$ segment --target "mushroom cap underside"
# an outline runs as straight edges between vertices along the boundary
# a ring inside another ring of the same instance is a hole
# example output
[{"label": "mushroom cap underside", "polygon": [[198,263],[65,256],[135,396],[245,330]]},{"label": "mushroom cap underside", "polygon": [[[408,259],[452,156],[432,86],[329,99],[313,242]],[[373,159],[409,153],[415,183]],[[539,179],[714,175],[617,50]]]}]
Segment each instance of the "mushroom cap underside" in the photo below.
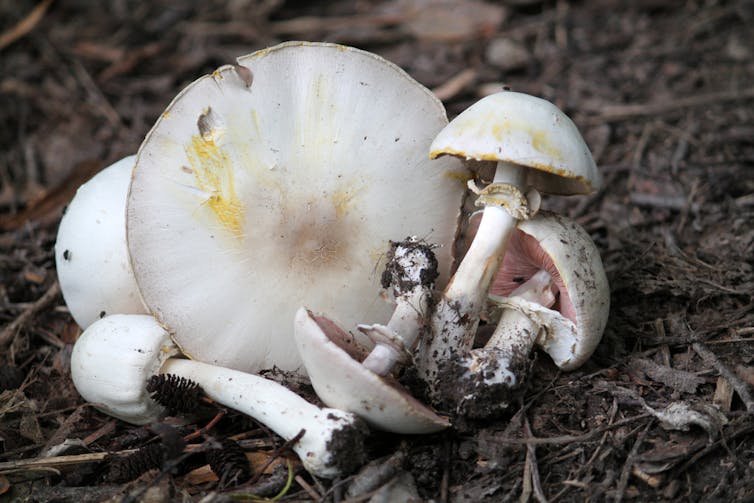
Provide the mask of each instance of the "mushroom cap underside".
[{"label": "mushroom cap underside", "polygon": [[430,158],[448,155],[478,161],[504,161],[531,168],[528,172],[528,183],[541,192],[557,194],[586,194],[598,189],[602,180],[588,147],[574,123],[559,109],[548,101],[522,93],[504,91],[483,98],[465,110],[440,132],[430,146]]},{"label": "mushroom cap underside", "polygon": [[598,345],[607,322],[610,302],[609,286],[599,252],[590,237],[583,228],[569,218],[547,212],[541,212],[533,218],[519,223],[517,230],[512,237],[501,266],[492,282],[490,294],[496,296],[506,296],[519,284],[532,276],[540,269],[545,269],[550,273],[560,293],[556,305],[551,309],[537,307],[529,302],[523,309],[536,309],[535,316],[550,326],[541,332],[537,342],[552,358],[559,367],[565,370],[572,370],[583,364],[591,355]]},{"label": "mushroom cap underside", "polygon": [[377,428],[387,431],[406,434],[430,433],[440,431],[449,426],[449,422],[394,384],[365,368],[338,344],[331,339],[331,335],[337,340],[347,338],[342,335],[325,333],[341,329],[329,322],[321,323],[306,309],[302,307],[297,311],[295,319],[295,335],[297,346],[303,358],[312,385],[320,398],[328,406],[355,413]]},{"label": "mushroom cap underside", "polygon": [[339,45],[295,42],[256,52],[191,84],[170,104],[140,147],[128,202],[127,232],[132,264],[143,298],[154,315],[174,333],[174,340],[191,358],[250,372],[275,366],[284,370],[303,370],[293,339],[290,322],[300,304],[331,314],[348,328],[364,320],[387,321],[393,308],[379,297],[380,270],[390,241],[415,234],[441,246],[436,250],[443,279],[447,280],[466,171],[458,160],[450,160],[440,171],[425,156],[430,142],[448,121],[441,103],[427,90],[394,65],[373,54]]}]

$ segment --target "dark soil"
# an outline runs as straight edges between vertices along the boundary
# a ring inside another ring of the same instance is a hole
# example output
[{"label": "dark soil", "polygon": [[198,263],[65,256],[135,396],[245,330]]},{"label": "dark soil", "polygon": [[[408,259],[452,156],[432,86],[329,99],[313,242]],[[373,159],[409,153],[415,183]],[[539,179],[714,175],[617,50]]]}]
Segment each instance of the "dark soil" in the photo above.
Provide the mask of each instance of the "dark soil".
[{"label": "dark soil", "polygon": [[[754,47],[752,40],[753,2],[650,0],[585,2],[520,0],[496,3],[393,0],[316,2],[265,0],[142,1],[116,0],[110,2],[20,0],[0,2],[0,325],[0,501],[78,501],[129,500],[222,501],[233,492],[272,497],[283,490],[285,500],[366,501],[372,492],[408,470],[421,498],[439,501],[754,501],[754,224]],[[137,150],[142,138],[174,95],[191,81],[240,55],[289,39],[335,41],[373,51],[395,62],[444,98],[451,118],[485,93],[507,87],[543,97],[559,105],[580,127],[606,180],[598,194],[579,198],[544,197],[543,207],[571,216],[587,229],[602,253],[612,290],[612,311],[603,342],[589,362],[576,372],[560,373],[543,354],[536,359],[527,390],[503,419],[483,423],[467,422],[439,435],[408,437],[373,432],[367,444],[371,465],[356,477],[334,482],[311,479],[288,455],[282,441],[243,417],[227,413],[209,432],[218,438],[235,435],[251,458],[255,474],[243,485],[218,491],[201,452],[210,448],[198,437],[185,446],[181,437],[212,420],[215,411],[208,405],[182,420],[147,429],[118,422],[84,404],[70,382],[70,349],[78,334],[56,287],[53,247],[58,220],[79,184],[102,167]],[[125,484],[107,481],[105,455],[157,443],[167,445],[161,467]],[[258,470],[272,460],[265,474]]]}]

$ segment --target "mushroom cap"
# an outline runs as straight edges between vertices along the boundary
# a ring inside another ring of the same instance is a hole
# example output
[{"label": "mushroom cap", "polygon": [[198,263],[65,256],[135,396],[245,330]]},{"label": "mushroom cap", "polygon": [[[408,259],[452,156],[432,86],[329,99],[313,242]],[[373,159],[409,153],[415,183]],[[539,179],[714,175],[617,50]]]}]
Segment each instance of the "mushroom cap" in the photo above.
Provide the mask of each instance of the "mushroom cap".
[{"label": "mushroom cap", "polygon": [[71,374],[75,387],[83,398],[105,413],[133,424],[145,424],[157,420],[165,409],[152,399],[146,389],[146,382],[150,376],[157,374],[167,359],[178,354],[177,348],[171,341],[169,334],[152,316],[135,314],[115,314],[96,321],[87,328],[75,343],[71,357]]},{"label": "mushroom cap", "polygon": [[583,364],[593,353],[600,341],[608,319],[610,302],[610,290],[599,252],[587,232],[571,219],[548,212],[540,212],[534,217],[518,224],[518,233],[512,238],[501,267],[493,281],[490,291],[490,295],[507,295],[521,282],[529,278],[540,269],[545,269],[550,273],[559,290],[559,300],[550,310],[532,302],[508,300],[513,302],[513,307],[522,310],[544,327],[535,343],[550,355],[556,365],[564,370],[572,370]]},{"label": "mushroom cap", "polygon": [[192,83],[173,100],[146,138],[139,151],[127,208],[128,245],[135,274],[146,305],[174,334],[175,342],[194,359],[250,372],[273,366],[286,370],[302,370],[290,325],[298,306],[305,304],[316,310],[335,314],[347,328],[363,320],[388,320],[392,308],[378,297],[381,265],[390,240],[415,233],[445,247],[436,249],[442,272],[447,279],[466,171],[458,160],[439,170],[426,158],[426,149],[447,120],[442,105],[431,93],[396,66],[371,53],[333,44],[296,42],[283,44],[248,55]]},{"label": "mushroom cap", "polygon": [[589,150],[576,126],[561,110],[546,100],[522,93],[504,91],[483,98],[465,110],[440,132],[430,146],[430,158],[447,155],[480,161],[504,161],[531,168],[528,173],[528,183],[541,192],[557,194],[587,194],[599,188],[602,179]]},{"label": "mushroom cap", "polygon": [[125,216],[126,198],[136,156],[128,156],[102,170],[78,189],[61,220],[55,246],[55,256],[57,273],[64,299],[72,316],[78,325],[84,329],[105,315],[118,313],[133,314],[145,314],[146,310],[141,301],[136,281],[130,265],[126,243]]},{"label": "mushroom cap", "polygon": [[326,318],[316,317],[303,307],[297,311],[295,318],[295,336],[298,349],[306,366],[312,385],[320,398],[326,405],[356,414],[375,427],[387,431],[405,434],[436,433],[449,426],[449,422],[421,403],[395,384],[365,368],[357,359],[354,351],[348,351],[336,342],[345,338],[341,328]]}]

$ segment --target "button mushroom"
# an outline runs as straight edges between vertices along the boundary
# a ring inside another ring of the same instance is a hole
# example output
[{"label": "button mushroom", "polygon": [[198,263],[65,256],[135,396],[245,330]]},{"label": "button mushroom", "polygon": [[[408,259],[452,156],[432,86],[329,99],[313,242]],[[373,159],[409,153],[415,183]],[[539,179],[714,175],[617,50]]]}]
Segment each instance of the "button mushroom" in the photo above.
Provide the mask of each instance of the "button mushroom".
[{"label": "button mushroom", "polygon": [[295,320],[295,336],[298,348],[315,391],[325,404],[355,413],[377,428],[398,433],[428,433],[438,431],[448,426],[448,422],[411,396],[390,374],[396,364],[411,361],[415,343],[425,324],[437,267],[437,263],[430,247],[413,238],[393,244],[389,254],[390,259],[383,275],[383,287],[392,287],[396,302],[396,308],[387,325],[360,325],[358,329],[367,334],[376,344],[370,353],[366,351],[346,332],[331,320],[302,308],[298,310]]},{"label": "button mushroom", "polygon": [[426,380],[432,393],[436,396],[438,363],[451,359],[452,354],[470,349],[477,327],[480,313],[485,305],[489,283],[500,265],[508,239],[517,222],[530,218],[538,210],[539,192],[566,194],[588,193],[599,186],[601,178],[589,151],[573,122],[554,105],[542,99],[519,93],[505,91],[482,99],[463,112],[438,134],[430,148],[430,158],[448,155],[478,161],[496,161],[496,170],[492,183],[480,191],[471,181],[469,187],[480,195],[476,205],[485,207],[477,234],[439,301],[432,319],[429,339],[423,343],[418,359],[419,370]]},{"label": "button mushroom", "polygon": [[125,205],[135,156],[129,156],[105,168],[79,188],[74,198],[68,206],[59,226],[55,247],[56,270],[63,296],[73,318],[80,327],[85,328],[98,319],[109,314],[119,313],[138,314],[147,312],[140,299],[137,285],[130,265],[126,243],[125,220]]},{"label": "button mushroom", "polygon": [[262,377],[199,362],[178,358],[179,350],[171,341],[169,333],[152,317],[147,315],[112,315],[97,321],[84,331],[75,344],[71,359],[71,373],[76,388],[83,397],[104,412],[133,424],[144,424],[158,420],[164,411],[149,395],[146,389],[147,380],[154,374],[165,373],[187,378],[198,384],[210,398],[223,405],[245,413],[265,425],[285,439],[290,440],[304,430],[304,434],[293,447],[307,469],[317,476],[332,478],[352,470],[363,462],[363,438],[365,426],[352,414],[334,409],[320,409],[281,385]]},{"label": "button mushroom", "polygon": [[609,287],[599,253],[586,231],[570,219],[550,213],[541,213],[531,219],[519,223],[517,231],[513,233],[501,267],[493,280],[490,292],[491,301],[503,310],[495,330],[484,348],[471,350],[468,355],[457,354],[440,366],[441,380],[445,386],[441,394],[459,413],[473,417],[494,415],[507,407],[514,392],[524,380],[530,364],[530,352],[535,344],[548,353],[556,365],[564,370],[572,370],[583,364],[591,355],[600,341],[609,314]]},{"label": "button mushroom", "polygon": [[[188,86],[171,104],[152,129],[139,150],[127,210],[128,245],[136,278],[146,305],[173,334],[177,344],[194,359],[251,372],[274,365],[284,370],[301,370],[301,359],[294,345],[290,322],[299,306],[306,305],[316,312],[336,313],[342,325],[350,328],[365,319],[385,322],[390,316],[390,308],[376,298],[379,282],[376,271],[390,239],[415,233],[435,242],[448,245],[453,242],[466,172],[459,161],[448,159],[438,171],[426,157],[426,148],[447,122],[442,104],[427,90],[394,65],[373,54],[333,44],[296,42],[284,44],[240,58],[236,66],[226,66]],[[437,248],[441,281],[447,281],[451,264],[450,245]]]}]

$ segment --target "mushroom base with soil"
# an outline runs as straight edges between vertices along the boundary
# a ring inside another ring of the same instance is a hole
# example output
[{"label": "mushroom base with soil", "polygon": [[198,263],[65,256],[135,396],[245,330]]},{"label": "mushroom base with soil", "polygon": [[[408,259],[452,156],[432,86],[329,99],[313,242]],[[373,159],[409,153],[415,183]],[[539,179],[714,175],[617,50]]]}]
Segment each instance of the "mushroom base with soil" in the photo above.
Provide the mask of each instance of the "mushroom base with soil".
[{"label": "mushroom base with soil", "polygon": [[609,310],[609,287],[598,251],[588,235],[578,224],[564,217],[544,212],[527,221],[520,223],[490,288],[490,301],[502,310],[493,335],[484,347],[457,353],[440,364],[437,382],[442,408],[468,418],[484,418],[502,414],[522,390],[532,363],[532,349],[537,346],[549,354],[555,364],[563,370],[572,370],[583,364],[594,351],[604,330]]}]

